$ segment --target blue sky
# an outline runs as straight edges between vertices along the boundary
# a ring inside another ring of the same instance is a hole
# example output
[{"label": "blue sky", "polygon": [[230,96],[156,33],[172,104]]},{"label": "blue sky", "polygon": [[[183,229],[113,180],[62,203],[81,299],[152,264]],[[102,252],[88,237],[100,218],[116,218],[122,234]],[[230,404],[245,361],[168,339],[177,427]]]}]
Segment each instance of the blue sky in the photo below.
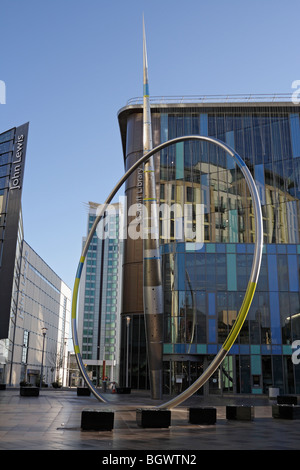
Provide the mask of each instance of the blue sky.
[{"label": "blue sky", "polygon": [[187,0],[125,0],[0,0],[0,79],[6,83],[6,104],[0,104],[0,132],[29,121],[30,125],[23,193],[23,210],[25,239],[32,247],[72,289],[80,253],[82,236],[86,233],[87,201],[103,202],[116,182],[123,174],[123,159],[117,114],[130,98],[142,95],[142,19],[144,13],[147,38],[150,90],[152,96],[252,93],[293,93],[292,82],[300,79],[299,19],[300,5],[298,0],[205,1]]}]

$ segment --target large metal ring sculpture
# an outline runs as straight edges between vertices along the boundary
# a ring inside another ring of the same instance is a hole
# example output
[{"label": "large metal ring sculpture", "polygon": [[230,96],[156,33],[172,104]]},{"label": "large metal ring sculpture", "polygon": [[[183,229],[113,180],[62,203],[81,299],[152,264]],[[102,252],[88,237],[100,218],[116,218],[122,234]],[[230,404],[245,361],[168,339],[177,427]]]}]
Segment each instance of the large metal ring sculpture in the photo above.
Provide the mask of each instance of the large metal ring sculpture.
[{"label": "large metal ring sculpture", "polygon": [[263,244],[263,229],[261,207],[258,192],[252,176],[248,168],[242,159],[236,152],[223,142],[211,137],[194,135],[175,138],[159,145],[147,153],[142,157],[127,171],[114,188],[104,203],[101,211],[96,218],[86,240],[80,259],[76,275],[73,292],[72,303],[71,318],[73,342],[74,350],[78,366],[86,383],[95,397],[102,402],[107,402],[104,398],[97,390],[89,378],[83,363],[78,342],[76,321],[77,301],[79,286],[82,270],[90,243],[99,222],[103,216],[108,205],[126,180],[139,166],[147,161],[150,157],[164,149],[165,147],[185,141],[194,140],[210,142],[220,147],[233,158],[241,170],[247,183],[252,199],[254,209],[255,223],[255,230],[256,236],[254,254],[250,276],[241,308],[234,324],[229,334],[218,353],[208,367],[198,379],[188,388],[183,392],[174,398],[155,408],[165,409],[169,409],[178,405],[194,394],[199,388],[203,386],[217,369],[225,358],[236,339],[243,325],[248,313],[255,291],[260,270]]}]

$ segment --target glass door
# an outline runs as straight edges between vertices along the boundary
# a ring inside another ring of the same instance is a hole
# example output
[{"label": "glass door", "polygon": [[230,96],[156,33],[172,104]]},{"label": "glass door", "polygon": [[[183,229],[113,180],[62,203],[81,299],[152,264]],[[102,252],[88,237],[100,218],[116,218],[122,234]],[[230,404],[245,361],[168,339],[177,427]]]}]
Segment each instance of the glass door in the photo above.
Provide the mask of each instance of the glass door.
[{"label": "glass door", "polygon": [[222,390],[226,393],[232,393],[233,391],[234,379],[233,362],[233,357],[231,356],[226,356],[220,368],[221,370]]}]

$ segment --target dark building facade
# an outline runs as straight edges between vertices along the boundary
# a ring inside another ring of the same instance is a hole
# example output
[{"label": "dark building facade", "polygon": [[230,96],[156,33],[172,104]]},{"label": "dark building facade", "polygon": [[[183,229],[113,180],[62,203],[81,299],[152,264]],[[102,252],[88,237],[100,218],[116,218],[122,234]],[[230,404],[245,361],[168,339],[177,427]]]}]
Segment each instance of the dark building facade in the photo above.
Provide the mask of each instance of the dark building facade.
[{"label": "dark building facade", "polygon": [[25,162],[28,131],[28,123],[0,134],[0,287],[0,340],[8,337],[11,315],[15,315],[17,302],[18,282],[21,258],[21,242],[23,238],[23,232],[21,206],[21,200]]},{"label": "dark building facade", "polygon": [[66,344],[68,339],[71,298],[71,291],[62,280],[24,240],[22,209],[22,192],[29,123],[27,123],[0,134],[0,383],[18,386],[22,380],[34,384],[40,384],[41,365],[43,361],[43,381],[48,384],[56,380],[66,384],[66,375],[65,371],[67,364]]},{"label": "dark building facade", "polygon": [[[267,394],[270,387],[278,387],[282,393],[300,393],[300,366],[292,360],[293,346],[300,336],[299,274],[300,258],[299,221],[300,177],[300,139],[299,106],[289,102],[254,100],[236,102],[230,99],[226,102],[165,102],[153,101],[151,105],[153,145],[184,135],[204,135],[217,138],[234,148],[243,159],[254,177],[261,199],[264,229],[264,244],[261,270],[258,285],[248,316],[236,342],[220,368],[199,393],[236,393]],[[160,247],[162,258],[164,297],[164,393],[175,394],[185,389],[199,376],[213,358],[225,340],[236,318],[244,296],[251,268],[255,236],[255,228],[252,201],[245,181],[238,167],[216,145],[194,141],[177,144],[167,148],[155,156],[158,203],[174,207],[168,214],[160,212]],[[130,317],[128,366],[131,387],[138,388],[149,388],[143,315],[142,274],[142,240],[127,238],[124,243],[123,292],[121,346],[121,382],[125,378],[127,330],[126,317]],[[118,115],[126,169],[142,156],[143,148],[142,117],[142,103],[130,102]],[[125,190],[128,206],[141,203],[142,185],[142,168],[129,178]],[[179,235],[178,226],[184,224],[184,211],[175,212],[188,205],[192,215],[190,222],[192,231]],[[201,241],[190,236],[194,229],[196,234],[196,215],[199,204],[202,209]]]}]

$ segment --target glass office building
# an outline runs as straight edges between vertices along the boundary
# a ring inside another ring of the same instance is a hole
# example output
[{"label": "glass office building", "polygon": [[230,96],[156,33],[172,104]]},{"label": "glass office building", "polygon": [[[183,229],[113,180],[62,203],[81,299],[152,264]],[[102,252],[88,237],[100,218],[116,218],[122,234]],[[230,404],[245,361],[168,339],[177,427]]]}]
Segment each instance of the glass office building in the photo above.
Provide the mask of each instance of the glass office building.
[{"label": "glass office building", "polygon": [[[79,294],[78,323],[78,335],[81,346],[82,358],[91,377],[97,387],[101,382],[107,376],[110,381],[117,381],[119,372],[119,339],[121,282],[122,276],[122,242],[119,235],[120,204],[116,203],[108,206],[103,224],[99,223],[90,244],[82,275],[82,281]],[[90,202],[88,206],[88,222],[87,233],[89,233],[96,217],[99,204]],[[85,243],[85,237],[82,242]]]},{"label": "glass office building", "polygon": [[[50,386],[53,382],[57,382],[65,386],[67,382],[67,344],[69,336],[71,299],[71,290],[63,281],[31,247],[26,241],[22,239],[20,258],[19,257],[20,271],[17,280],[16,304],[15,315],[12,314],[8,339],[0,342],[0,364],[4,368],[3,379],[6,383],[16,386],[22,381],[35,385],[40,383],[41,366],[43,361],[43,383]],[[1,357],[1,343],[9,345],[5,354]],[[43,331],[47,332],[43,341]]]},{"label": "glass office building", "polygon": [[[253,175],[259,192],[263,214],[264,238],[262,265],[257,289],[247,318],[237,340],[221,367],[199,393],[232,393],[267,394],[270,387],[278,387],[281,393],[300,393],[300,366],[292,362],[293,342],[300,339],[299,277],[300,255],[299,221],[300,173],[300,139],[299,106],[286,99],[276,99],[258,96],[251,99],[230,97],[226,101],[216,97],[177,101],[156,99],[151,102],[153,145],[184,135],[202,135],[214,137],[228,144],[242,157]],[[252,202],[246,183],[240,170],[224,151],[209,143],[190,141],[168,147],[155,156],[157,192],[160,205],[165,204],[172,210],[160,213],[160,246],[162,258],[164,298],[164,393],[174,394],[183,390],[197,378],[213,358],[225,340],[236,318],[244,296],[251,268],[255,236],[255,228]],[[128,356],[130,383],[132,387],[149,388],[146,356],[141,275],[142,271],[142,240],[125,240],[123,275],[124,283],[122,342],[122,357],[126,357],[126,326],[125,317],[130,316],[130,346]],[[124,155],[125,167],[129,168],[143,153],[142,130],[142,102],[132,100],[118,114]],[[138,170],[127,183],[125,192],[129,206],[137,200],[140,174]],[[201,207],[201,238],[195,238],[198,207]],[[125,377],[125,358],[120,377]],[[189,219],[184,214],[184,206],[188,207]],[[189,224],[190,231],[179,230]]]}]

